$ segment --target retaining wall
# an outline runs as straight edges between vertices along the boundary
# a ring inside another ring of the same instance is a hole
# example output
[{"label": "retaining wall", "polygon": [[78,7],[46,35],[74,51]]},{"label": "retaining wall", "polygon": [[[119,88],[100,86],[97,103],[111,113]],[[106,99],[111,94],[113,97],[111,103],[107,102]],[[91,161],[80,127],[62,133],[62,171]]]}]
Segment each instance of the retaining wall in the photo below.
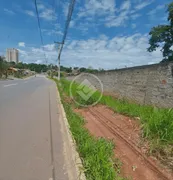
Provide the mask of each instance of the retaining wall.
[{"label": "retaining wall", "polygon": [[[173,107],[173,63],[159,63],[161,64],[157,64],[137,67],[120,69],[118,70],[113,70],[102,72],[95,74],[101,81],[103,85],[104,91],[112,94],[121,98],[124,98],[143,104],[155,105],[159,107],[164,107],[169,108]],[[92,84],[96,84],[93,79],[86,75],[86,79],[88,79]],[[69,81],[75,77],[68,77]]]}]

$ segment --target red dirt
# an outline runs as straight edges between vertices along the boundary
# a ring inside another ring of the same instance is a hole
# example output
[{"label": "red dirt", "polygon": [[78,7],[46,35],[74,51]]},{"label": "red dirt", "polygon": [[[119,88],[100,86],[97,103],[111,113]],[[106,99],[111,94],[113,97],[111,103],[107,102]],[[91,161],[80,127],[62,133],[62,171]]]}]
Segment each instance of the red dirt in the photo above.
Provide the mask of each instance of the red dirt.
[{"label": "red dirt", "polygon": [[115,113],[106,106],[99,105],[91,108],[79,109],[75,111],[79,113],[85,118],[86,122],[87,120],[86,127],[89,130],[91,134],[97,137],[104,137],[108,139],[112,139],[115,143],[115,156],[120,159],[122,163],[121,174],[125,177],[131,177],[135,180],[173,180],[173,174],[169,173],[166,169],[162,167],[157,160],[151,157],[147,157],[145,154],[148,146],[144,147],[139,146],[141,141],[140,138],[140,128],[139,123],[135,120],[131,118]]}]

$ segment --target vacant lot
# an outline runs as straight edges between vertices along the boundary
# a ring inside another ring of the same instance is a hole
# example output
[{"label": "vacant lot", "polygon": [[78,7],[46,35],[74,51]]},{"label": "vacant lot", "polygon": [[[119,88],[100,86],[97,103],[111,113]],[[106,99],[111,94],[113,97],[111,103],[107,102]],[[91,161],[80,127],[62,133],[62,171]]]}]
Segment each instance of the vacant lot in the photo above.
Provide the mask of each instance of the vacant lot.
[{"label": "vacant lot", "polygon": [[[83,110],[78,110],[86,120],[85,122],[78,114],[74,113],[74,109],[80,108],[70,99],[69,89],[70,87],[70,82],[66,80],[61,80],[61,84],[59,87],[68,118],[70,125],[71,123],[72,132],[78,144],[79,151],[82,158],[88,179],[92,179],[94,177],[99,177],[93,179],[113,179],[119,177],[119,171],[125,177],[133,177],[133,179],[156,179],[172,179],[171,170],[173,167],[172,161],[173,143],[173,111],[170,109],[160,109],[149,106],[142,106],[113,98],[110,96],[103,96],[99,103],[107,106],[94,107]],[[97,92],[85,103],[89,105],[93,103],[100,94]],[[87,146],[83,141],[84,134],[93,140],[87,141]],[[75,92],[73,92],[79,102],[84,100]],[[74,132],[73,128],[82,130],[82,134],[78,132]],[[94,145],[94,151],[89,147],[93,147],[93,141],[99,143]],[[90,133],[84,128],[86,127],[89,129]],[[99,137],[103,137],[107,140],[100,139]],[[84,144],[84,149],[79,147]],[[97,138],[95,138],[89,134],[95,135]],[[97,167],[93,171],[93,166]],[[76,136],[80,135],[78,140]],[[79,139],[82,139],[82,140],[79,144]],[[110,139],[114,141],[111,144]],[[121,160],[115,160],[115,157]],[[164,167],[159,164],[163,163]],[[74,87],[72,91],[76,91]],[[80,122],[80,126],[76,125]],[[93,157],[96,157],[93,162]],[[152,159],[154,155],[155,160]],[[99,161],[95,160],[101,158]],[[115,144],[115,149],[113,145],[113,144]],[[104,178],[103,178],[103,174],[105,174]],[[103,157],[99,155],[103,155]]]}]

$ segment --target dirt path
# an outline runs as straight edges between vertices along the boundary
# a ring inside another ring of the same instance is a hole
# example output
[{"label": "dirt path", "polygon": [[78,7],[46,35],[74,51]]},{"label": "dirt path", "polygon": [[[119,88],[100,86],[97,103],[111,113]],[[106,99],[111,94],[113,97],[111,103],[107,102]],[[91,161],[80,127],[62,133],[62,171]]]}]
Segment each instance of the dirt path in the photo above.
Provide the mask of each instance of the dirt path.
[{"label": "dirt path", "polygon": [[119,158],[123,164],[122,167],[122,172],[121,172],[124,177],[131,177],[135,180],[173,180],[173,175],[160,166],[159,162],[150,157],[147,157],[145,154],[147,148],[143,147],[139,148],[140,142],[140,127],[138,123],[134,120],[127,117],[119,114],[115,114],[113,111],[106,107],[101,105],[95,107],[83,109],[75,110],[78,112],[85,118],[87,122],[86,126],[92,134],[98,137],[105,137],[114,141],[116,146],[115,151],[115,156]]}]

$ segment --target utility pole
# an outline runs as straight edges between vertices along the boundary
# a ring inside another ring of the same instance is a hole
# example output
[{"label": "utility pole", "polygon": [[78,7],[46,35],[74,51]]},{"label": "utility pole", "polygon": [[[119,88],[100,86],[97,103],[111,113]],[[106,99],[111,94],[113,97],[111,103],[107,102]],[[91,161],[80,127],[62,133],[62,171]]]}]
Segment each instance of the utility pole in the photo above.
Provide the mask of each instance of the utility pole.
[{"label": "utility pole", "polygon": [[66,38],[68,30],[72,15],[75,3],[76,0],[71,0],[70,5],[69,3],[67,18],[65,25],[64,33],[62,39],[62,41],[60,42],[54,42],[58,44],[59,44],[58,51],[58,68],[59,66],[58,71],[58,80],[60,80],[60,58],[63,48]]},{"label": "utility pole", "polygon": [[53,42],[57,44],[58,44],[58,80],[60,80],[60,54],[62,46],[63,43],[59,42]]}]

